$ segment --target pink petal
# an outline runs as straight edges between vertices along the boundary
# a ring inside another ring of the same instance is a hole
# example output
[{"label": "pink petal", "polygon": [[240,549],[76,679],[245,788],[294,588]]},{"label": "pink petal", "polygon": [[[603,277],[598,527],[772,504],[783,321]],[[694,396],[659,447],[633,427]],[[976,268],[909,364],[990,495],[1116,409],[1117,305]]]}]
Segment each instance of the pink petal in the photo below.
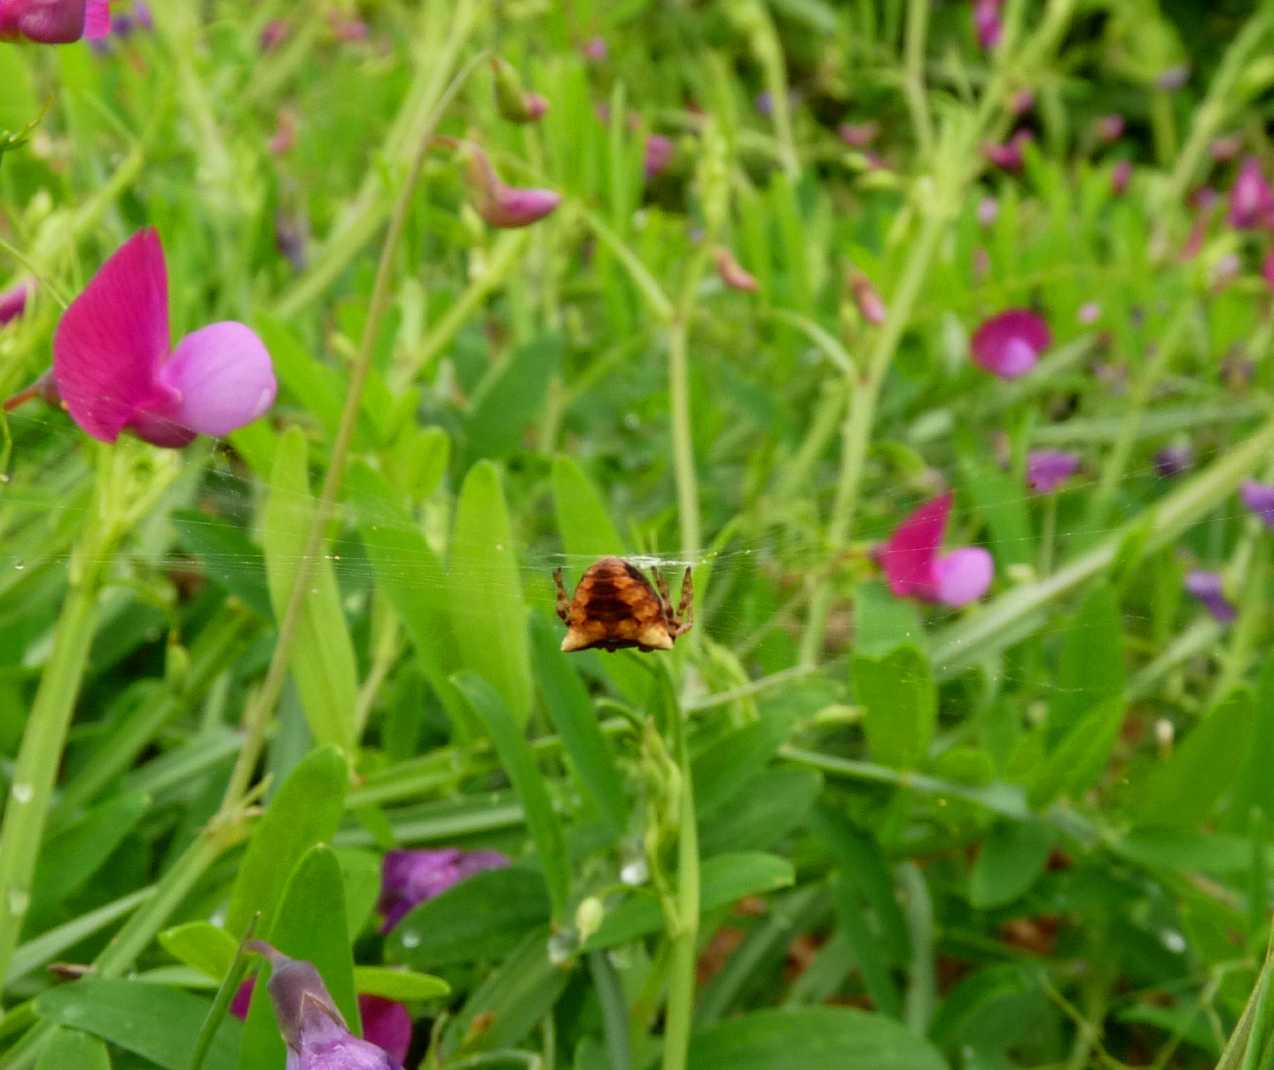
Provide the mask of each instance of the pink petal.
[{"label": "pink petal", "polygon": [[158,369],[167,353],[169,339],[167,280],[162,246],[156,231],[149,229],[134,234],[105,264],[65,312],[54,336],[54,373],[60,395],[75,422],[90,436],[112,443],[136,413],[145,408],[161,407],[173,400],[167,387],[158,381]]},{"label": "pink petal", "polygon": [[1019,377],[1032,369],[1043,351],[1051,345],[1051,334],[1047,325],[1041,317],[1026,309],[1013,309],[1002,313],[984,322],[974,334],[971,345],[974,361],[982,368],[1002,378],[1009,379]]},{"label": "pink petal", "polygon": [[110,0],[87,0],[85,12],[84,31],[84,36],[90,39],[102,38],[108,35],[111,27]]},{"label": "pink petal", "polygon": [[405,1062],[412,1039],[412,1020],[409,1012],[402,1004],[376,996],[359,995],[358,1000],[364,1038],[383,1050],[399,1063]]},{"label": "pink petal", "polygon": [[182,339],[172,357],[162,368],[161,378],[174,392],[175,400],[158,413],[184,429],[206,435],[223,436],[259,418],[272,406],[276,395],[277,385],[270,356],[260,338],[247,326],[232,320],[213,324],[193,332]]},{"label": "pink petal", "polygon": [[919,507],[898,526],[879,554],[880,561],[892,592],[901,597],[915,597],[931,600],[938,596],[938,583],[935,574],[935,562],[947,524],[952,502],[952,494],[948,492]]},{"label": "pink petal", "polygon": [[955,550],[938,559],[934,568],[937,586],[936,599],[944,604],[955,607],[963,606],[981,597],[989,587],[993,576],[994,568],[991,556],[985,549],[978,547],[968,547]]}]

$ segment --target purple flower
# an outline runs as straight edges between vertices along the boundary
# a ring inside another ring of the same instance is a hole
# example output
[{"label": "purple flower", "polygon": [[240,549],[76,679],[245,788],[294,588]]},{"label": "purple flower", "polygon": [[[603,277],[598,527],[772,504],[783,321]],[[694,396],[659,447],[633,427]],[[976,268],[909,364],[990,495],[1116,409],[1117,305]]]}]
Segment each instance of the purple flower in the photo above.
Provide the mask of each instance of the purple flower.
[{"label": "purple flower", "polygon": [[1274,211],[1274,192],[1264,176],[1260,162],[1255,156],[1248,156],[1243,161],[1230,194],[1230,203],[1227,219],[1230,225],[1238,229],[1252,229],[1268,224]]},{"label": "purple flower", "polygon": [[1274,485],[1261,483],[1249,480],[1242,485],[1240,496],[1245,506],[1254,513],[1270,528],[1274,528]]},{"label": "purple flower", "polygon": [[501,229],[511,229],[529,225],[551,214],[561,202],[560,194],[547,189],[510,187],[500,180],[483,150],[474,143],[462,143],[462,150],[466,160],[468,181],[478,213],[488,225]]},{"label": "purple flower", "polygon": [[842,122],[837,129],[838,136],[848,146],[852,148],[865,148],[872,144],[880,132],[880,123],[873,121],[867,121],[860,123]]},{"label": "purple flower", "polygon": [[486,850],[467,852],[452,848],[429,850],[395,850],[385,853],[382,866],[382,885],[378,908],[385,918],[381,932],[388,932],[418,904],[441,894],[460,881],[481,871],[508,866],[509,858],[498,852]]},{"label": "purple flower", "polygon": [[111,443],[126,429],[156,446],[183,447],[198,434],[222,436],[259,418],[273,405],[277,386],[270,357],[258,336],[244,324],[230,321],[211,324],[185,336],[173,351],[170,347],[167,274],[161,242],[153,228],[137,233],[112,255],[64,314],[55,334],[53,372],[58,394],[73,419],[90,436]]},{"label": "purple flower", "polygon": [[1194,463],[1194,456],[1193,449],[1187,444],[1163,447],[1154,455],[1154,464],[1157,474],[1163,478],[1171,478],[1182,474],[1192,468]]},{"label": "purple flower", "polygon": [[1035,102],[1035,95],[1032,90],[1024,88],[1015,92],[1010,101],[1010,109],[1013,115],[1019,117],[1027,114],[1033,109]]},{"label": "purple flower", "polygon": [[897,597],[910,597],[956,607],[965,605],[981,597],[990,585],[994,570],[992,558],[986,550],[978,547],[959,548],[944,555],[939,553],[952,506],[952,494],[948,492],[918,507],[899,525],[877,554],[891,590]]},{"label": "purple flower", "polygon": [[[412,1022],[410,1014],[402,1004],[376,996],[361,994],[357,997],[364,1039],[380,1048],[398,1062],[405,1062],[410,1046],[412,1033]],[[241,984],[231,1002],[229,1013],[242,1021],[247,1019],[257,978],[251,976]]]},{"label": "purple flower", "polygon": [[34,290],[34,284],[28,280],[24,280],[17,283],[8,289],[0,293],[0,327],[21,316],[24,312]]},{"label": "purple flower", "polygon": [[1004,379],[1013,379],[1024,375],[1034,367],[1040,356],[1051,344],[1051,334],[1045,321],[1035,313],[1025,309],[1013,309],[1001,313],[984,322],[975,333],[971,343],[973,359],[983,369]]},{"label": "purple flower", "polygon": [[1121,196],[1127,189],[1133,170],[1132,162],[1125,159],[1117,162],[1112,170],[1111,181],[1111,191],[1114,196]]},{"label": "purple flower", "polygon": [[599,63],[606,61],[608,54],[608,47],[604,38],[600,36],[594,36],[585,42],[582,47],[583,54],[590,62]]},{"label": "purple flower", "polygon": [[111,29],[109,0],[0,0],[0,40],[17,41],[23,39],[34,43],[59,44],[75,42],[83,38],[96,39],[106,37]]},{"label": "purple flower", "polygon": [[887,318],[887,309],[880,295],[867,276],[856,271],[851,277],[850,286],[859,312],[867,322],[875,326],[883,325]]},{"label": "purple flower", "polygon": [[271,19],[260,32],[259,45],[262,51],[267,52],[273,51],[282,45],[291,34],[291,24],[285,19]]},{"label": "purple flower", "polygon": [[1208,611],[1218,622],[1225,623],[1233,621],[1237,615],[1236,609],[1224,594],[1222,577],[1218,571],[1194,570],[1187,574],[1184,583],[1186,590],[1206,607]]},{"label": "purple flower", "polygon": [[713,259],[718,275],[726,285],[733,289],[748,292],[755,292],[759,286],[757,279],[740,265],[731,250],[724,246],[718,246],[713,253]]},{"label": "purple flower", "polygon": [[1037,493],[1049,493],[1056,489],[1079,469],[1080,460],[1077,455],[1065,451],[1045,449],[1029,452],[1027,462],[1027,481],[1029,488]]},{"label": "purple flower", "polygon": [[995,223],[999,213],[998,202],[993,196],[980,199],[977,209],[977,220],[982,226],[988,227]]},{"label": "purple flower", "polygon": [[973,0],[973,21],[978,43],[983,50],[990,51],[998,44],[1002,33],[1002,26],[1000,15],[1002,0]]},{"label": "purple flower", "polygon": [[272,969],[267,987],[287,1049],[286,1070],[402,1070],[401,1060],[369,1040],[360,1039],[352,1034],[330,995],[319,973],[311,963],[289,958],[267,944],[255,940],[246,946],[269,959]]},{"label": "purple flower", "polygon": [[670,164],[675,153],[675,145],[673,141],[664,135],[656,134],[649,134],[646,139],[644,149],[644,172],[646,179],[652,179],[664,171]]},{"label": "purple flower", "polygon": [[1125,118],[1116,112],[1099,119],[1097,125],[1098,136],[1103,142],[1110,143],[1116,141],[1122,136],[1125,129]]},{"label": "purple flower", "polygon": [[984,154],[989,162],[1005,171],[1015,172],[1020,171],[1024,163],[1024,146],[1033,140],[1033,136],[1029,130],[1022,129],[1016,132],[1007,142],[998,144],[988,144],[983,147]]}]

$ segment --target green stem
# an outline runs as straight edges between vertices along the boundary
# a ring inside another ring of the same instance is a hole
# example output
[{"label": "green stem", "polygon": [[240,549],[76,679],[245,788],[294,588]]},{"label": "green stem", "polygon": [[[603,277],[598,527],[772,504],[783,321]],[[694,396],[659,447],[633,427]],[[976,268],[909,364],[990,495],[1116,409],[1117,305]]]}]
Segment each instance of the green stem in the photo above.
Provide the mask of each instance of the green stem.
[{"label": "green stem", "polygon": [[933,146],[933,134],[924,83],[924,61],[930,0],[909,0],[906,43],[905,48],[905,72],[904,85],[918,147],[922,159],[928,159]]},{"label": "green stem", "polygon": [[680,525],[680,554],[685,555],[696,554],[701,548],[699,501],[694,456],[688,369],[688,320],[679,316],[671,327],[668,346],[668,368],[673,459]]},{"label": "green stem", "polygon": [[[331,451],[330,460],[264,683],[249,705],[244,716],[244,741],[229,781],[220,813],[224,818],[240,806],[265,743],[265,733],[284,684],[301,612],[328,534],[345,471],[382,321],[388,308],[394,264],[415,190],[437,125],[443,113],[486,54],[478,54],[455,75],[424,122],[408,174],[398,198],[380,255],[368,315],[351,375],[339,426]],[[457,13],[454,26],[465,35],[472,22],[470,4],[465,4]]]},{"label": "green stem", "polygon": [[676,902],[677,928],[669,934],[671,958],[662,1066],[664,1070],[685,1070],[693,1016],[696,978],[696,961],[700,903],[700,880],[697,817],[694,806],[691,768],[684,716],[675,697],[670,693],[668,705],[670,744],[680,776],[679,792],[678,859]]}]

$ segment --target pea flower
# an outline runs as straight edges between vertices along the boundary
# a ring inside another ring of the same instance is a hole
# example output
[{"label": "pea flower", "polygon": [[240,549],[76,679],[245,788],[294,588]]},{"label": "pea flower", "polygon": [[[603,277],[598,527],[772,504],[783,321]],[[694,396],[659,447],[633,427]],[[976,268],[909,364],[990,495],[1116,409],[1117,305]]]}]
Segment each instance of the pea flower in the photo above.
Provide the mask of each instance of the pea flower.
[{"label": "pea flower", "polygon": [[747,292],[755,292],[759,286],[757,279],[740,265],[731,250],[723,246],[718,246],[713,253],[713,260],[719,277],[730,288]]},{"label": "pea flower", "polygon": [[879,293],[867,276],[856,271],[851,277],[850,286],[859,311],[865,320],[874,326],[881,326],[887,320],[887,309]]},{"label": "pea flower", "polygon": [[49,44],[63,44],[77,41],[84,37],[95,39],[106,37],[111,31],[109,0],[0,0],[0,40],[17,41],[23,39],[34,43]]},{"label": "pea flower", "polygon": [[1241,165],[1230,195],[1230,202],[1227,220],[1230,225],[1238,229],[1253,229],[1269,223],[1274,210],[1274,191],[1264,176],[1260,162],[1255,156],[1248,156]]},{"label": "pea flower", "polygon": [[1171,478],[1182,474],[1194,466],[1194,454],[1192,448],[1187,444],[1162,447],[1154,456],[1154,464],[1156,472],[1161,478]]},{"label": "pea flower", "polygon": [[1237,610],[1224,594],[1222,577],[1218,571],[1195,570],[1186,575],[1184,583],[1187,592],[1200,601],[1217,622],[1226,623],[1233,621],[1237,615]]},{"label": "pea flower", "polygon": [[1045,449],[1029,452],[1027,460],[1027,482],[1030,489],[1038,493],[1050,493],[1072,476],[1078,469],[1081,460],[1077,455],[1066,451]]},{"label": "pea flower", "polygon": [[582,45],[582,51],[586,59],[594,63],[602,63],[608,58],[608,46],[606,40],[600,36],[593,36]]},{"label": "pea flower", "polygon": [[284,1070],[402,1070],[402,1062],[377,1045],[353,1035],[331,997],[317,969],[308,961],[291,959],[264,942],[253,941],[247,947],[270,960],[272,971],[267,987],[287,1049],[287,1060]]},{"label": "pea flower", "polygon": [[270,356],[258,336],[242,323],[228,321],[211,324],[185,336],[173,351],[170,347],[167,274],[161,242],[154,229],[145,229],[128,240],[107,261],[63,315],[54,337],[53,381],[58,395],[74,421],[90,436],[111,443],[126,429],[153,445],[177,448],[189,443],[199,434],[222,436],[261,417],[274,402],[277,386]]},{"label": "pea flower", "polygon": [[984,155],[989,162],[1005,171],[1014,172],[1020,171],[1025,161],[1024,146],[1033,140],[1033,136],[1029,130],[1022,129],[1016,132],[1007,142],[986,144],[983,148]]},{"label": "pea flower", "polygon": [[503,118],[512,122],[524,124],[538,121],[548,110],[548,102],[542,95],[525,90],[513,66],[498,56],[493,56],[491,60],[493,71],[497,108]]},{"label": "pea flower", "polygon": [[1097,125],[1098,136],[1103,142],[1110,143],[1116,141],[1123,135],[1125,128],[1125,119],[1121,114],[1113,113],[1099,119]]},{"label": "pea flower", "polygon": [[1262,520],[1269,528],[1274,528],[1274,484],[1264,484],[1250,480],[1243,483],[1240,493],[1241,498],[1245,506]]},{"label": "pea flower", "polygon": [[387,933],[418,904],[439,895],[466,878],[481,871],[508,866],[509,859],[499,852],[482,850],[467,852],[454,848],[417,850],[393,850],[386,853],[382,865],[382,884],[378,907],[385,919],[381,932]]},{"label": "pea flower", "polygon": [[[406,1060],[412,1038],[412,1020],[409,1012],[402,1004],[376,996],[361,994],[357,998],[365,1040],[385,1051],[390,1057],[400,1063]],[[252,977],[242,983],[233,998],[229,1010],[232,1015],[241,1020],[247,1019],[257,978]]]},{"label": "pea flower", "polygon": [[17,283],[8,289],[0,293],[0,327],[19,317],[23,314],[30,299],[33,289],[33,285],[30,281],[24,280]]},{"label": "pea flower", "polygon": [[973,359],[983,369],[1003,379],[1015,379],[1032,370],[1041,355],[1052,344],[1051,334],[1045,321],[1035,313],[1025,309],[1012,309],[1001,313],[984,322],[974,334],[971,344]]},{"label": "pea flower", "polygon": [[1001,0],[974,0],[973,9],[974,28],[980,47],[986,51],[992,50],[999,42],[1002,32],[1002,27],[1000,15]]},{"label": "pea flower", "polygon": [[1242,149],[1243,144],[1242,135],[1238,134],[1231,134],[1215,138],[1209,146],[1209,152],[1213,160],[1217,162],[1228,162],[1237,158]]},{"label": "pea flower", "polygon": [[1112,170],[1111,181],[1111,191],[1114,196],[1122,196],[1126,191],[1133,172],[1133,166],[1130,160],[1125,159],[1117,162]]},{"label": "pea flower", "polygon": [[643,164],[645,177],[650,180],[665,171],[672,161],[675,154],[675,146],[672,140],[661,134],[651,134],[646,139],[644,149],[644,159]]},{"label": "pea flower", "polygon": [[501,229],[511,229],[529,225],[544,218],[553,212],[561,202],[560,195],[548,189],[510,187],[500,180],[484,151],[474,143],[463,143],[462,150],[466,161],[467,179],[478,213],[488,225]]},{"label": "pea flower", "polygon": [[848,146],[852,148],[866,148],[872,144],[880,133],[880,123],[873,121],[867,121],[860,123],[842,122],[837,129],[838,136]]},{"label": "pea flower", "polygon": [[980,598],[987,590],[993,577],[994,567],[990,554],[981,547],[963,547],[944,554],[939,553],[948,521],[953,499],[950,491],[917,508],[900,524],[877,554],[891,590],[897,597],[911,597],[956,607],[965,605]]}]

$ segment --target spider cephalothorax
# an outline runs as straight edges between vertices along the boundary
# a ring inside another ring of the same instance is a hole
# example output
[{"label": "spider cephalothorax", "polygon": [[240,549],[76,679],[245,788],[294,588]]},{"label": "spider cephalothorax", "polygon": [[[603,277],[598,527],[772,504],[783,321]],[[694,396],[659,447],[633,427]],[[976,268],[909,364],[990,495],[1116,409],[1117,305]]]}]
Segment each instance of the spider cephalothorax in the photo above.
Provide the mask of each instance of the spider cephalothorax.
[{"label": "spider cephalothorax", "polygon": [[646,652],[671,649],[676,638],[693,626],[693,587],[690,567],[685,569],[678,608],[674,614],[666,580],[656,571],[655,586],[634,566],[620,558],[611,556],[600,559],[584,573],[571,599],[564,586],[561,567],[554,571],[557,594],[557,613],[568,629],[560,648],[565,652],[597,648],[609,651],[633,647]]}]

